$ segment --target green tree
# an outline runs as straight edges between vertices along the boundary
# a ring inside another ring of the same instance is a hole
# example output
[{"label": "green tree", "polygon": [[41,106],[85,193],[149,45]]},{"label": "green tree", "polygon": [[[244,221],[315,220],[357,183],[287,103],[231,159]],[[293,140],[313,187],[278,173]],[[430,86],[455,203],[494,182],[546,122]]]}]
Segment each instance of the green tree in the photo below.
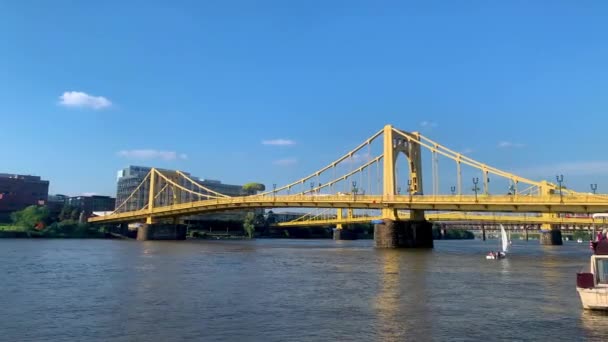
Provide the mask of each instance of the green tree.
[{"label": "green tree", "polygon": [[266,220],[266,224],[267,226],[275,224],[277,222],[277,218],[275,213],[271,210],[268,213]]},{"label": "green tree", "polygon": [[64,205],[64,206],[60,212],[58,217],[59,221],[63,221],[64,220],[69,219],[70,216],[73,208],[68,205]]},{"label": "green tree", "polygon": [[250,239],[251,238],[253,237],[255,230],[255,224],[254,226],[255,218],[255,214],[252,212],[248,212],[244,220],[243,225],[244,230]]},{"label": "green tree", "polygon": [[262,211],[259,211],[255,216],[254,225],[257,227],[265,227],[266,225],[266,220]]},{"label": "green tree", "polygon": [[80,209],[75,207],[72,211],[70,215],[70,220],[77,221],[79,219],[80,213]]},{"label": "green tree", "polygon": [[245,184],[242,188],[244,193],[245,192],[248,195],[252,195],[258,192],[259,191],[263,191],[265,190],[265,186],[263,184],[254,182],[253,182]]},{"label": "green tree", "polygon": [[68,205],[65,205],[62,209],[59,215],[59,221],[70,220],[78,220],[80,213],[80,209],[76,207]]},{"label": "green tree", "polygon": [[592,234],[590,231],[576,231],[572,234],[572,238],[575,239],[581,238],[583,240],[591,240],[593,239]]},{"label": "green tree", "polygon": [[40,206],[32,205],[20,211],[15,212],[11,214],[11,218],[16,227],[17,226],[28,229],[33,228],[39,223],[44,223],[48,220],[49,216],[49,209],[45,206]]}]

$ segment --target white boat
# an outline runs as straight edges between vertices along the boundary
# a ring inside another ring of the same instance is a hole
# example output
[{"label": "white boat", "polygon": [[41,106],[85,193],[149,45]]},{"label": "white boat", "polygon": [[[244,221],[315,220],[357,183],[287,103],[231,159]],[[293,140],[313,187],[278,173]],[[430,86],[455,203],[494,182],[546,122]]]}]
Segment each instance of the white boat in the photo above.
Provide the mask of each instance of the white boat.
[{"label": "white boat", "polygon": [[577,243],[581,243],[584,241],[580,238],[578,238],[577,241]]},{"label": "white boat", "polygon": [[498,252],[491,252],[486,255],[486,259],[492,260],[501,259],[506,257],[506,253],[508,249],[509,244],[509,240],[503,225],[500,225],[501,231],[501,237],[502,251]]},{"label": "white boat", "polygon": [[590,259],[590,267],[589,272],[577,273],[577,289],[584,309],[599,310],[608,310],[608,240],[605,239],[600,241],[591,243],[594,254]]}]

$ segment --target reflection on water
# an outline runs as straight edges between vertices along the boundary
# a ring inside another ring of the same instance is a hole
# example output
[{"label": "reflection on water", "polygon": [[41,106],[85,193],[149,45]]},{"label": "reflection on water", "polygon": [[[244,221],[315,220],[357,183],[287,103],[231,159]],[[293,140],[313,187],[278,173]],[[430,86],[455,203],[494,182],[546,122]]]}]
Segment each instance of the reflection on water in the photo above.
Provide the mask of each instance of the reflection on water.
[{"label": "reflection on water", "polygon": [[164,341],[196,340],[215,341],[319,341],[332,340],[379,341],[473,341],[608,340],[608,315],[583,311],[575,287],[575,274],[589,262],[588,246],[567,243],[560,247],[542,247],[535,241],[515,241],[506,260],[485,260],[485,254],[496,247],[496,241],[437,241],[435,250],[375,250],[370,241],[290,240],[146,242],[90,240],[4,240],[0,241],[0,287],[0,340],[15,341],[133,341],[137,340]]},{"label": "reflection on water", "polygon": [[429,251],[417,250],[379,250],[379,275],[380,281],[375,303],[378,321],[378,325],[376,340],[381,341],[401,341],[410,336],[427,336],[431,329],[432,320],[428,316],[428,310],[426,301],[421,299],[426,298],[426,291],[427,287],[426,280],[426,261],[429,256]]},{"label": "reflection on water", "polygon": [[608,312],[585,310],[581,311],[581,321],[585,331],[585,337],[590,340],[597,341],[605,341],[608,336]]},{"label": "reflection on water", "polygon": [[379,272],[380,278],[379,288],[375,303],[375,309],[377,313],[378,320],[377,339],[380,341],[387,341],[400,336],[399,335],[401,328],[399,325],[401,321],[398,317],[400,316],[399,308],[400,304],[400,297],[401,289],[399,279],[399,273],[400,269],[398,252],[394,251],[384,251],[380,253],[380,264],[382,267]]}]

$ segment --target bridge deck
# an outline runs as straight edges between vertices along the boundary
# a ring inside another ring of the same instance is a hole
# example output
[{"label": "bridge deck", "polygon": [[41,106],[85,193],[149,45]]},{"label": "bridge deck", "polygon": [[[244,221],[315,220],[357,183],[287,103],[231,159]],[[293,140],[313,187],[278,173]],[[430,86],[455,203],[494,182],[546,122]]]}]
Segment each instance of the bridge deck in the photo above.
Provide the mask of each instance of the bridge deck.
[{"label": "bridge deck", "polygon": [[114,214],[89,219],[89,222],[121,222],[142,220],[150,216],[157,218],[163,218],[231,210],[241,210],[245,208],[275,208],[279,207],[326,208],[381,209],[387,208],[407,210],[416,209],[431,211],[502,212],[538,213],[542,212],[561,213],[591,213],[608,211],[608,195],[570,195],[561,197],[557,195],[537,196],[489,195],[442,195],[438,196],[430,195],[418,195],[414,196],[402,195],[383,196],[377,195],[320,195],[250,196],[223,198],[191,202],[135,211]]}]

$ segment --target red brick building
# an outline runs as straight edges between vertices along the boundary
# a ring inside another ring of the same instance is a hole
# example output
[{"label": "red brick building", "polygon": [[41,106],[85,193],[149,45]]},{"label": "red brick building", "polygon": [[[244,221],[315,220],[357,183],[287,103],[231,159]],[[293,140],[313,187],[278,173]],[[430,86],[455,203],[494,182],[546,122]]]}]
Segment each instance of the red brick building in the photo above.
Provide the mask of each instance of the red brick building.
[{"label": "red brick building", "polygon": [[38,176],[8,174],[0,173],[0,221],[8,221],[12,212],[21,210],[31,205],[42,205],[46,204],[48,195],[49,181],[43,180]]}]

